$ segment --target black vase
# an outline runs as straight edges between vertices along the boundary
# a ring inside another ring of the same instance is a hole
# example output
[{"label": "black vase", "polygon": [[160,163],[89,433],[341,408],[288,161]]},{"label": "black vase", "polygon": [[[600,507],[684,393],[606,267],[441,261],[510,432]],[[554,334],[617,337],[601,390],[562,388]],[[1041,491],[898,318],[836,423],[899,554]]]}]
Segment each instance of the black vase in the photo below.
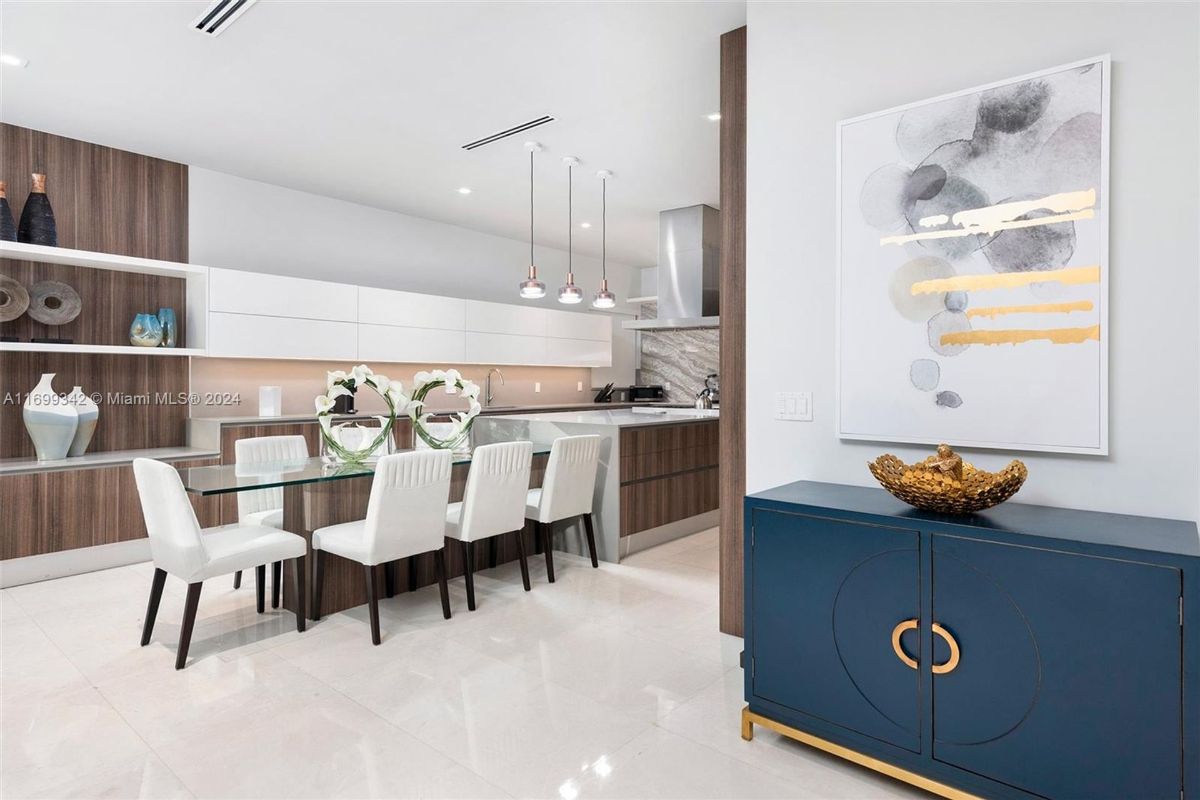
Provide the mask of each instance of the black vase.
[{"label": "black vase", "polygon": [[17,227],[7,199],[5,182],[0,181],[0,241],[17,241]]},{"label": "black vase", "polygon": [[56,223],[50,202],[45,192],[46,184],[46,175],[34,173],[32,191],[26,201],[21,216],[18,228],[18,241],[25,243],[49,246],[57,246],[57,236]]}]

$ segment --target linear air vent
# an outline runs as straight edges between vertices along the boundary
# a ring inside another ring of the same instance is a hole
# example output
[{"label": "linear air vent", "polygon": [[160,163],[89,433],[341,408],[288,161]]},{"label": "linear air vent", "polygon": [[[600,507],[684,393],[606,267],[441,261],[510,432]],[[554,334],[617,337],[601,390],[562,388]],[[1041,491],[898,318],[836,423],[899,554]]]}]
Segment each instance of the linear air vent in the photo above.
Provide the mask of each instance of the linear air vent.
[{"label": "linear air vent", "polygon": [[251,7],[258,0],[214,0],[207,9],[198,16],[192,23],[193,29],[201,33],[214,37],[219,35]]},{"label": "linear air vent", "polygon": [[528,121],[508,129],[500,131],[462,146],[464,150],[472,150],[545,124],[554,121],[554,117],[547,115]]}]

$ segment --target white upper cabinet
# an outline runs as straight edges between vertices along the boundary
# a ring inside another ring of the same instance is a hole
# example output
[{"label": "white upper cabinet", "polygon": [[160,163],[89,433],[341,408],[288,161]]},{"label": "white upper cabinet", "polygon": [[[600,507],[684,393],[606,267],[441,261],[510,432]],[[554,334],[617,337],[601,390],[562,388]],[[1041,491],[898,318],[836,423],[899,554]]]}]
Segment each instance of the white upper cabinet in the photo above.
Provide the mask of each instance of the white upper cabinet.
[{"label": "white upper cabinet", "polygon": [[358,360],[370,362],[398,362],[452,364],[466,362],[466,334],[463,330],[454,331],[439,329],[402,327],[386,325],[358,324]]},{"label": "white upper cabinet", "polygon": [[546,365],[547,339],[543,336],[530,336],[507,334],[468,332],[466,334],[466,359],[468,363],[488,365]]},{"label": "white upper cabinet", "polygon": [[560,366],[573,366],[604,367],[611,366],[611,344],[594,340],[578,339],[546,338],[546,364]]},{"label": "white upper cabinet", "polygon": [[465,331],[467,301],[463,299],[365,287],[358,287],[358,321],[366,324],[400,326],[417,328]]},{"label": "white upper cabinet", "polygon": [[209,275],[209,308],[213,311],[306,319],[358,322],[358,288],[351,285],[274,275],[213,268]]},{"label": "white upper cabinet", "polygon": [[269,358],[343,360],[356,360],[358,350],[358,325],[352,322],[303,319],[259,315],[212,312],[209,316],[209,335],[208,352],[210,356],[246,358]]},{"label": "white upper cabinet", "polygon": [[547,313],[546,309],[467,300],[466,305],[466,330],[470,332],[506,334],[543,337],[547,335]]},{"label": "white upper cabinet", "polygon": [[608,315],[583,312],[571,312],[555,310],[547,310],[548,322],[547,334],[550,338],[589,340],[601,342],[611,342],[612,330],[612,320]]}]

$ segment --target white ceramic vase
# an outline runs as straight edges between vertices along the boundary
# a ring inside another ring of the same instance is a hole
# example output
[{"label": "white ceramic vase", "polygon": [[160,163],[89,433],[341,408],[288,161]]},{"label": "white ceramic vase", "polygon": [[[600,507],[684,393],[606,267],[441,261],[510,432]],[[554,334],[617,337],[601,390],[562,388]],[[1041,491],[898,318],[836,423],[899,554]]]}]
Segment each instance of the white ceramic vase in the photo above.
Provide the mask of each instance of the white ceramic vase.
[{"label": "white ceramic vase", "polygon": [[69,456],[80,456],[84,454],[92,439],[98,422],[99,411],[98,406],[88,395],[83,392],[81,386],[75,386],[72,392],[67,399],[76,410],[78,417],[78,425],[68,452]]},{"label": "white ceramic vase", "polygon": [[47,373],[42,375],[38,384],[27,396],[23,406],[23,418],[28,433],[33,443],[38,461],[52,461],[66,458],[72,444],[79,422],[79,412],[66,398],[55,393],[51,386],[55,373]]}]

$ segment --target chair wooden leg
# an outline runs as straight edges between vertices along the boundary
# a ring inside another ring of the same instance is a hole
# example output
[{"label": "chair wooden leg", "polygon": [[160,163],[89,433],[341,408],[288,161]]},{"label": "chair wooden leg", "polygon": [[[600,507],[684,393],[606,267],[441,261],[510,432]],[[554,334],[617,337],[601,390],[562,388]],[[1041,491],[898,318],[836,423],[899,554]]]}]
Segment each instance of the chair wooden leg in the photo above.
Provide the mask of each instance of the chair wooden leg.
[{"label": "chair wooden leg", "polygon": [[150,641],[167,575],[164,570],[155,568],[145,618],[140,646],[146,646]]},{"label": "chair wooden leg", "polygon": [[552,527],[550,523],[543,523],[539,522],[538,526],[542,541],[545,556],[548,580],[551,584],[555,582],[553,559],[553,540]]},{"label": "chair wooden leg", "polygon": [[266,565],[260,565],[255,568],[256,584],[256,607],[259,614],[264,613],[265,609]]},{"label": "chair wooden leg", "polygon": [[279,608],[280,604],[282,581],[282,561],[277,561],[272,563],[272,596],[271,607],[275,609]]},{"label": "chair wooden leg", "polygon": [[189,584],[185,604],[183,619],[181,627],[175,666],[176,670],[183,669],[186,663],[197,612],[203,582]]},{"label": "chair wooden leg", "polygon": [[319,621],[321,616],[322,597],[324,581],[324,565],[325,553],[321,550],[314,550],[315,565],[313,580],[313,587],[311,617],[312,621]]},{"label": "chair wooden leg", "polygon": [[527,592],[531,590],[531,586],[525,539],[523,528],[515,532],[516,536],[521,573],[524,589]]},{"label": "chair wooden leg", "polygon": [[445,619],[451,619],[451,612],[447,579],[447,574],[445,558],[445,549],[444,548],[434,551],[434,560],[435,572],[439,585],[443,614]]},{"label": "chair wooden leg", "polygon": [[364,566],[364,570],[369,611],[372,643],[378,646],[381,642],[379,622],[378,596],[376,582],[376,571],[374,566]]},{"label": "chair wooden leg", "polygon": [[489,538],[488,543],[488,558],[489,568],[496,568],[498,561],[498,548],[499,536],[494,536]]},{"label": "chair wooden leg", "polygon": [[475,611],[476,607],[473,576],[474,568],[474,542],[462,542],[464,565],[464,575],[469,611]]},{"label": "chair wooden leg", "polygon": [[307,595],[305,583],[306,569],[306,558],[302,556],[292,560],[292,575],[296,593],[296,624],[298,632],[304,632],[306,628],[306,614],[305,603]]},{"label": "chair wooden leg", "polygon": [[407,578],[406,591],[411,592],[417,590],[418,570],[418,556],[412,556],[407,559]]},{"label": "chair wooden leg", "polygon": [[598,568],[598,560],[595,539],[593,517],[591,513],[582,515],[585,528],[586,537],[591,561],[593,568]]},{"label": "chair wooden leg", "polygon": [[236,590],[241,588],[242,580],[242,571],[238,570],[235,574],[234,579],[234,589]]},{"label": "chair wooden leg", "polygon": [[543,548],[541,534],[541,523],[535,521],[533,522],[534,532],[534,554],[542,554]]},{"label": "chair wooden leg", "polygon": [[391,598],[395,596],[396,590],[396,561],[384,563],[384,580],[386,597]]}]

